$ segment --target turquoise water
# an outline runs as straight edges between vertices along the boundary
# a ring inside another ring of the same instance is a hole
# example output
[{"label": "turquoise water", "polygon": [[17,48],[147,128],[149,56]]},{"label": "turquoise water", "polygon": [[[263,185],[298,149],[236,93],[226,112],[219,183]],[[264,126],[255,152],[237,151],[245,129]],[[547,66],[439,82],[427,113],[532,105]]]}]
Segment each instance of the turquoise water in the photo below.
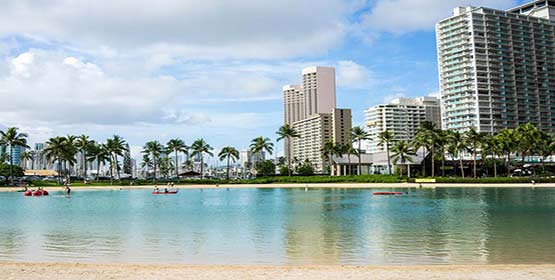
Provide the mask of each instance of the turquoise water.
[{"label": "turquoise water", "polygon": [[20,193],[0,193],[0,261],[45,261],[212,264],[269,264],[273,265],[304,264],[418,264],[555,263],[555,189],[485,189],[437,189],[433,190],[395,189],[411,193],[400,197],[372,196],[374,190],[358,189],[312,189],[306,192],[302,189],[227,189],[182,190],[176,195],[151,195],[149,191],[75,191],[70,199],[63,198],[61,192],[53,192],[51,197],[25,197]]}]

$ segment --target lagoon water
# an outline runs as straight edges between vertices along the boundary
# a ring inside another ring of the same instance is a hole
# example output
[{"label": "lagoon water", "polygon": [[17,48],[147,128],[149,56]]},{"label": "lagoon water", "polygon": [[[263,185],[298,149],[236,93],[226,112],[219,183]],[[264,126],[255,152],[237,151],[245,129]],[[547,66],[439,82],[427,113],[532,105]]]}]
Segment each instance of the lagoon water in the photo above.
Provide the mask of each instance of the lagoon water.
[{"label": "lagoon water", "polygon": [[362,189],[275,189],[227,189],[182,190],[176,195],[152,195],[147,190],[117,191],[75,191],[70,199],[63,198],[61,192],[51,192],[51,197],[23,197],[22,193],[0,193],[0,261],[20,261],[125,263],[239,264],[295,265],[318,264],[496,264],[501,263],[520,264],[555,263],[555,189],[483,188],[394,189],[410,193],[399,197],[372,196],[374,190]]}]

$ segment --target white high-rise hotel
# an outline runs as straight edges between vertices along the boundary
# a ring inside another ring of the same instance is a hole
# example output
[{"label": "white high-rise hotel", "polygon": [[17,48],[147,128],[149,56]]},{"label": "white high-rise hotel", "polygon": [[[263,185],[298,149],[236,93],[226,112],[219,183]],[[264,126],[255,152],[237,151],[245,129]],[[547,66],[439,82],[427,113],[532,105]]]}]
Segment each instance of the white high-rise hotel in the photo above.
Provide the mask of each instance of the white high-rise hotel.
[{"label": "white high-rise hotel", "polygon": [[436,27],[437,38],[441,104],[442,108],[442,125],[444,129],[463,131],[473,127],[482,132],[492,132],[530,122],[546,132],[555,133],[555,1],[542,0],[533,2],[505,11],[479,7],[460,7],[455,9],[453,16],[439,22]]}]

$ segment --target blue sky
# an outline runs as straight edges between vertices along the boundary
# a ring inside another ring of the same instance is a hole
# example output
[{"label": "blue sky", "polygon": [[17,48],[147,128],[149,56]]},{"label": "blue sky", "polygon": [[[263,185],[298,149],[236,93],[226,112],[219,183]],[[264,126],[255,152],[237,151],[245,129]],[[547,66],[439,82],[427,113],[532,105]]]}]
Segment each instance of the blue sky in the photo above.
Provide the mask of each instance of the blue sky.
[{"label": "blue sky", "polygon": [[402,96],[413,97],[438,93],[438,89],[434,27],[435,22],[450,15],[453,8],[462,5],[486,6],[503,9],[524,2],[511,0],[465,1],[441,0],[297,0],[267,1],[263,0],[201,1],[187,0],[145,1],[117,0],[108,2],[56,0],[50,1],[4,1],[0,16],[0,129],[15,125],[30,134],[30,142],[41,142],[56,135],[87,134],[99,142],[116,133],[128,140],[136,156],[144,142],[155,139],[164,142],[177,136],[189,143],[202,136],[217,150],[229,144],[240,149],[248,147],[249,141],[260,135],[274,138],[282,119],[281,85],[299,83],[301,68],[311,65],[335,66],[337,71],[337,106],[353,109],[353,120],[356,125],[363,123],[363,111],[370,106]]}]

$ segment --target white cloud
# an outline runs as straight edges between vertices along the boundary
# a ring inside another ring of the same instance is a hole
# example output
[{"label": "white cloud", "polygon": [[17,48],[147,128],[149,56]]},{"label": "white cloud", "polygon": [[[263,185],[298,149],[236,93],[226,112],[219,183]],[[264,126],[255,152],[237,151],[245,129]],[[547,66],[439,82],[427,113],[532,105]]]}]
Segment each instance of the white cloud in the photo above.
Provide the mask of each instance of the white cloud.
[{"label": "white cloud", "polygon": [[309,0],[284,0],[280,1],[266,0],[205,1],[189,0],[167,0],[162,3],[157,0],[72,1],[68,0],[34,1],[7,0],[2,2],[0,13],[0,35],[29,34],[37,38],[67,42],[82,48],[96,45],[98,50],[104,52],[144,50],[148,53],[178,53],[184,56],[205,57],[240,57],[255,58],[286,57],[307,54],[323,53],[340,42],[347,30],[349,13],[361,2],[356,0],[321,0],[317,2]]},{"label": "white cloud", "polygon": [[339,87],[358,89],[367,88],[373,83],[370,72],[365,66],[356,63],[352,61],[339,61],[337,65],[337,83]]},{"label": "white cloud", "polygon": [[516,1],[510,0],[377,0],[370,12],[363,16],[361,24],[363,29],[375,31],[382,31],[399,34],[415,31],[423,31],[432,30],[437,22],[442,19],[449,17],[452,13],[453,8],[460,6],[483,6],[502,9],[510,7],[514,5]]}]

